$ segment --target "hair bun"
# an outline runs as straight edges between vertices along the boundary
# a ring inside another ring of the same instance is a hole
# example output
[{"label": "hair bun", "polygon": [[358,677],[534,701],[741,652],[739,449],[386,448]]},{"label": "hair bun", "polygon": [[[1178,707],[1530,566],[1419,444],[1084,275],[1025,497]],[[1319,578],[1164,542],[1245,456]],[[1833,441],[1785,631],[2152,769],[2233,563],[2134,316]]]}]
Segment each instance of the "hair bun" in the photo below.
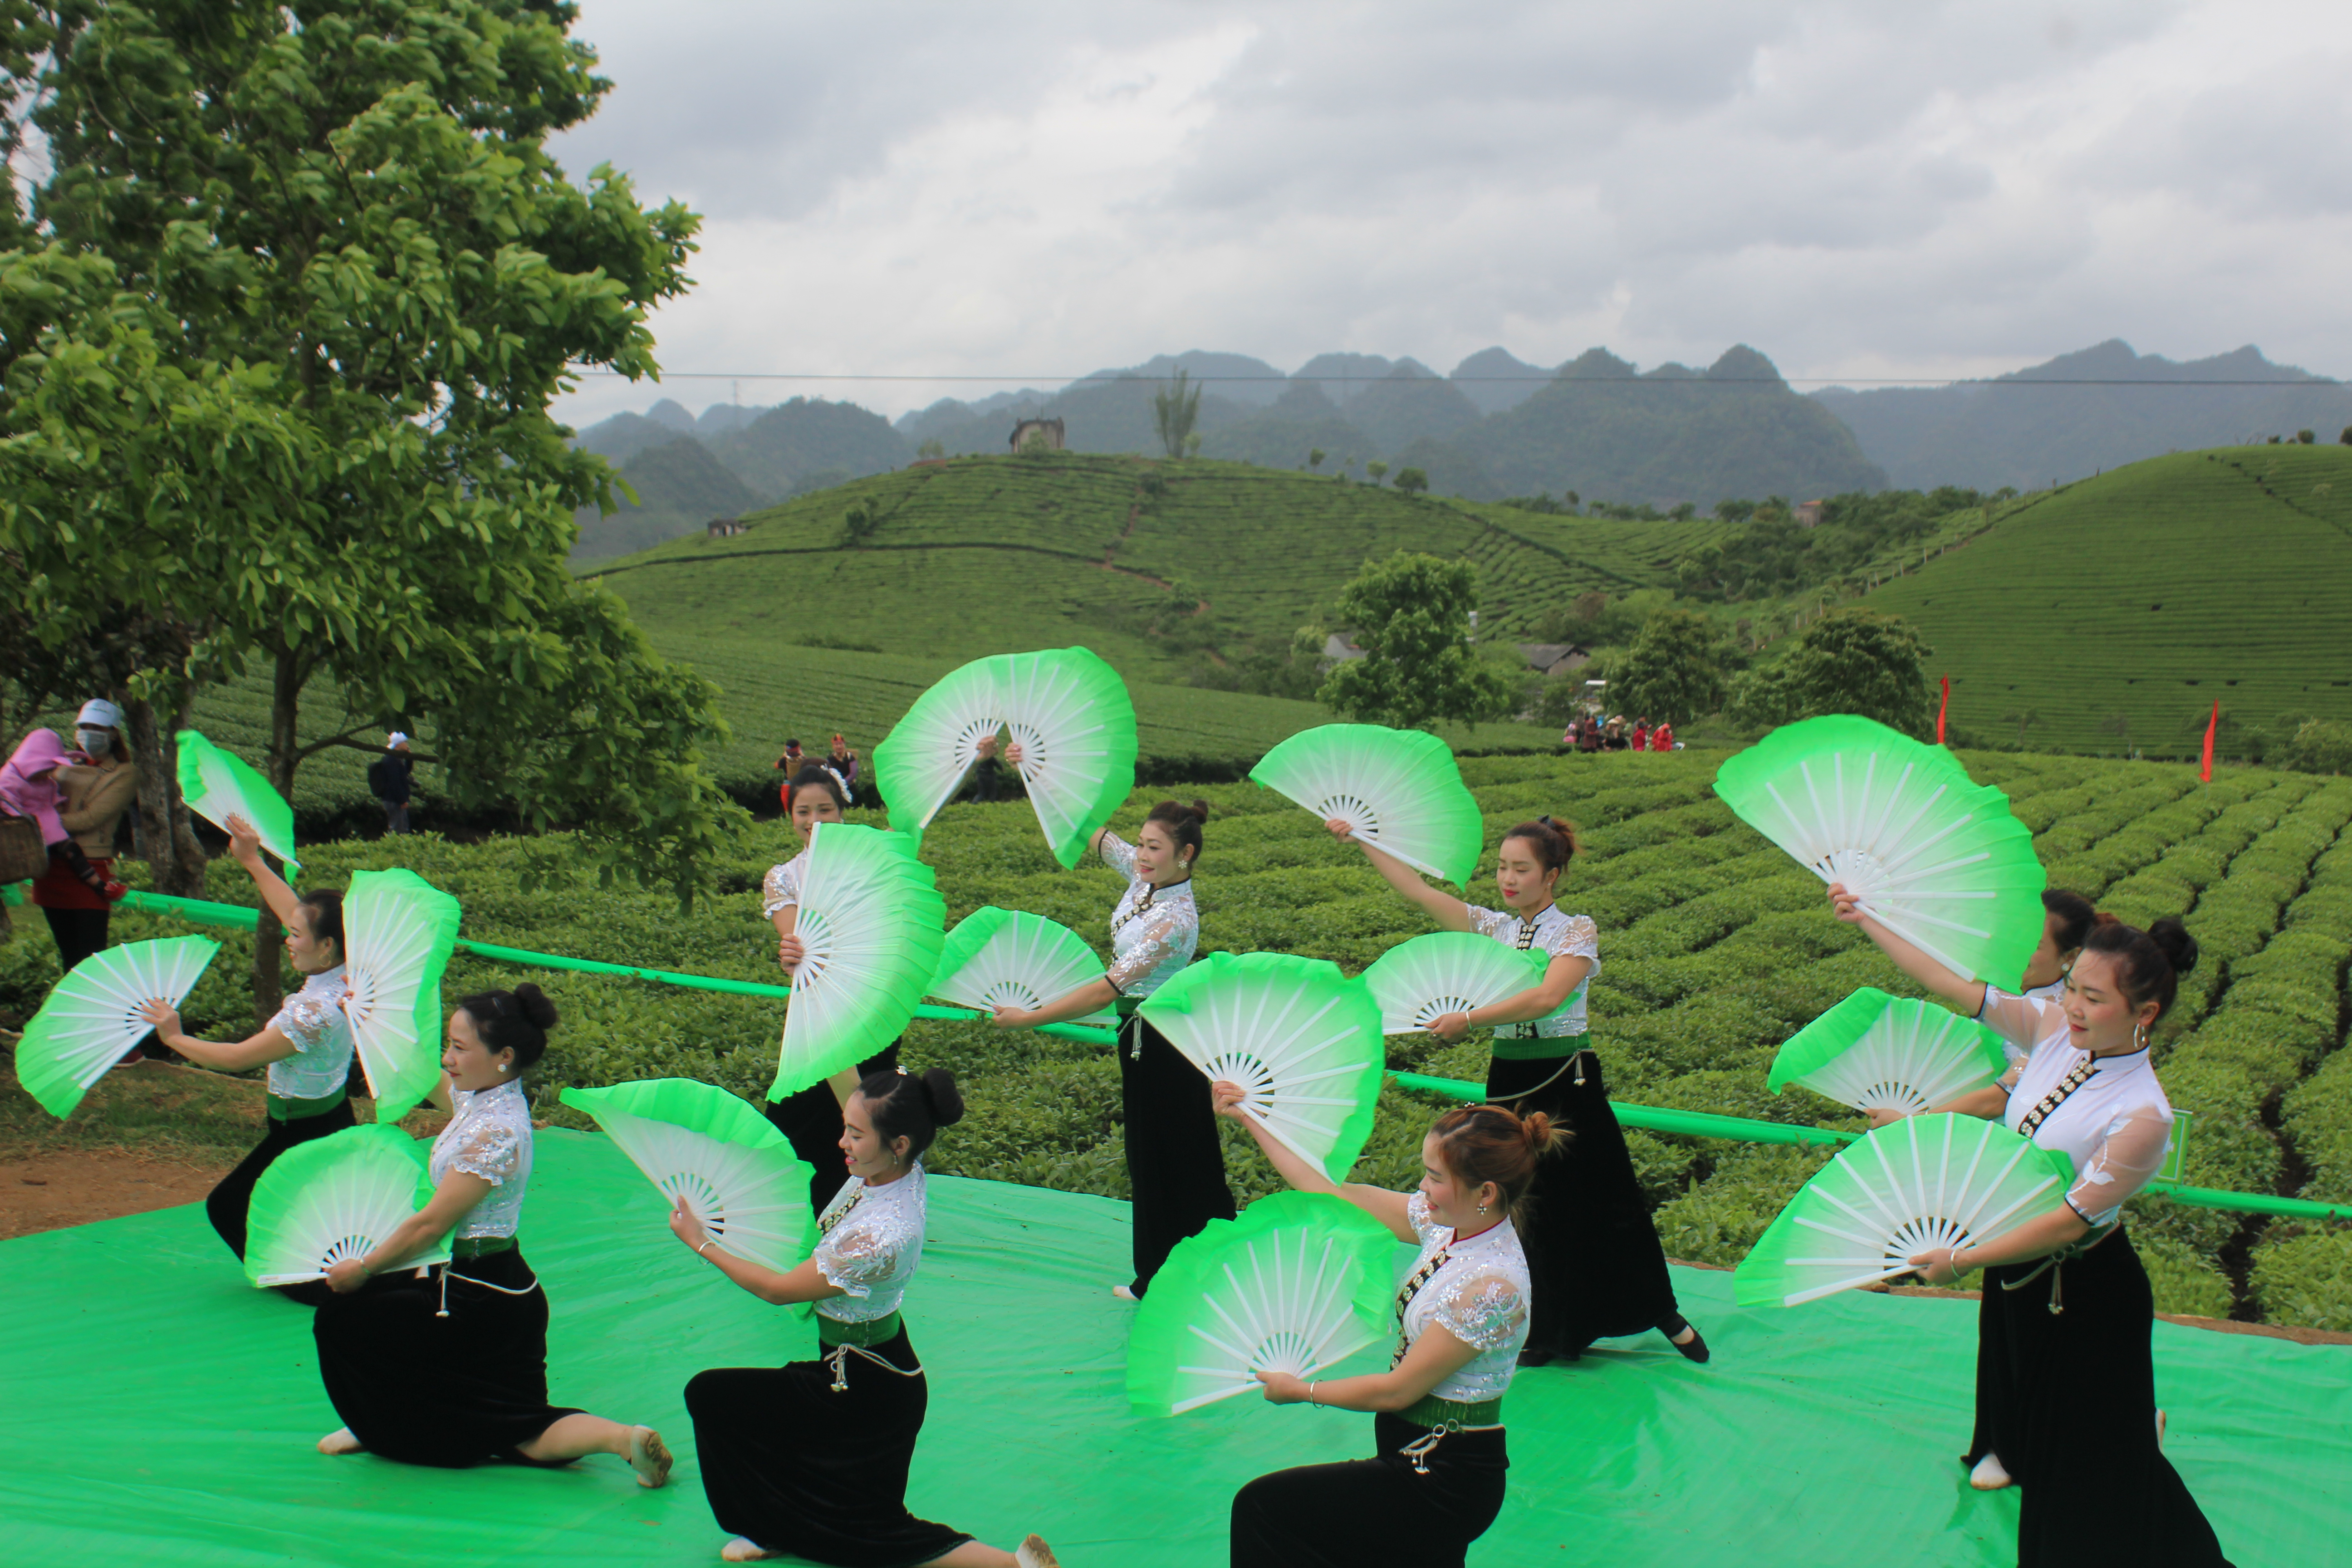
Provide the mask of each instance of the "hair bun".
[{"label": "hair bun", "polygon": [[946,1068],[933,1067],[921,1073],[919,1080],[930,1103],[934,1122],[940,1126],[954,1125],[964,1115],[965,1104],[952,1072]]},{"label": "hair bun", "polygon": [[2198,960],[2200,950],[2199,943],[2179,918],[2164,917],[2153,922],[2147,931],[2148,937],[2165,955],[2176,974],[2185,974],[2192,971]]},{"label": "hair bun", "polygon": [[1211,814],[1211,805],[1206,800],[1195,798],[1190,805],[1189,808],[1195,818],[1205,825]]},{"label": "hair bun", "polygon": [[543,1033],[552,1029],[560,1018],[556,1004],[535,983],[524,982],[514,988],[513,995],[524,1017]]}]

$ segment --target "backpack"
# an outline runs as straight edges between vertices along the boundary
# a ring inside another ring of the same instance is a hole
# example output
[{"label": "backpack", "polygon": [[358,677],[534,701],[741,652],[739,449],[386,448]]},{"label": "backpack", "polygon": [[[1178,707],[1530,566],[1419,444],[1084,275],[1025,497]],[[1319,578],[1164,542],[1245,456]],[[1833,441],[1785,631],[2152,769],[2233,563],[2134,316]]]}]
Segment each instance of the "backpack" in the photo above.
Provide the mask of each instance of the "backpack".
[{"label": "backpack", "polygon": [[404,795],[407,782],[404,771],[392,755],[384,755],[370,765],[367,773],[368,784],[373,796],[381,801],[393,800]]}]

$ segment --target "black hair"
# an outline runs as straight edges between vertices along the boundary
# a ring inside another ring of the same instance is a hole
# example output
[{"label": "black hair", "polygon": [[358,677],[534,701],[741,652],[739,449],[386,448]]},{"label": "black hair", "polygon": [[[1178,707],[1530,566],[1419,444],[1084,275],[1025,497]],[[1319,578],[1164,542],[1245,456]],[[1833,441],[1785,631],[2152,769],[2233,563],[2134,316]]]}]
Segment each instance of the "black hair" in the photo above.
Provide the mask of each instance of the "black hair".
[{"label": "black hair", "polygon": [[529,1068],[541,1058],[546,1047],[548,1031],[559,1022],[557,1005],[534,984],[526,982],[510,990],[494,990],[468,996],[457,1005],[469,1016],[487,1051],[494,1056],[504,1049],[513,1049],[518,1069]]},{"label": "black hair", "polygon": [[2116,959],[2118,985],[2134,1009],[2150,1001],[2157,1002],[2159,1019],[2168,1011],[2177,995],[2178,977],[2194,969],[2200,946],[2180,920],[2165,916],[2143,931],[2110,915],[2101,913],[2083,943],[2083,952],[2109,954]]},{"label": "black hair", "polygon": [[800,742],[795,737],[787,737],[784,743],[788,748],[796,747],[800,746]]},{"label": "black hair", "polygon": [[310,910],[310,934],[314,940],[331,941],[334,943],[339,963],[347,958],[342,915],[342,893],[335,889],[313,889],[302,895],[299,900],[299,906]]},{"label": "black hair", "polygon": [[1574,826],[1548,816],[1517,825],[1505,834],[1504,842],[1513,838],[1525,838],[1535,847],[1538,858],[1546,870],[1556,871],[1566,866],[1579,849]]},{"label": "black hair", "polygon": [[823,765],[810,764],[803,767],[792,777],[786,787],[786,804],[788,811],[803,787],[822,787],[830,795],[838,808],[847,810],[850,804],[846,797],[839,776]]},{"label": "black hair", "polygon": [[2095,906],[2082,895],[2065,889],[2047,889],[2040,897],[2053,928],[2054,943],[2062,952],[2082,948],[2097,918]]},{"label": "black hair", "polygon": [[1153,807],[1145,819],[1145,825],[1160,824],[1175,845],[1191,849],[1192,853],[1187,864],[1197,861],[1202,847],[1202,827],[1210,814],[1210,805],[1205,800],[1196,799],[1188,805],[1172,799],[1161,802]]},{"label": "black hair", "polygon": [[887,1147],[901,1136],[909,1139],[908,1162],[919,1158],[930,1147],[940,1128],[954,1124],[964,1115],[964,1102],[951,1070],[934,1067],[913,1075],[901,1068],[873,1073],[860,1081],[857,1092],[865,1098],[876,1131]]}]

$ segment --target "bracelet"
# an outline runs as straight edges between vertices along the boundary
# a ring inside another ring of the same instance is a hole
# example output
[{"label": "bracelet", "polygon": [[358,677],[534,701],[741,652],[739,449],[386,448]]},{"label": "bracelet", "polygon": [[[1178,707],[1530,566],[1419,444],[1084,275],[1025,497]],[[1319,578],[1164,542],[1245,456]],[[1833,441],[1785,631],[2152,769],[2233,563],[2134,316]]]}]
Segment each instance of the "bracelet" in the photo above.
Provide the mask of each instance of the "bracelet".
[{"label": "bracelet", "polygon": [[1319,1400],[1316,1397],[1315,1390],[1319,1380],[1311,1380],[1308,1386],[1310,1404],[1320,1409]]},{"label": "bracelet", "polygon": [[702,1256],[706,1248],[713,1243],[714,1237],[706,1237],[706,1240],[695,1249],[698,1256]]}]

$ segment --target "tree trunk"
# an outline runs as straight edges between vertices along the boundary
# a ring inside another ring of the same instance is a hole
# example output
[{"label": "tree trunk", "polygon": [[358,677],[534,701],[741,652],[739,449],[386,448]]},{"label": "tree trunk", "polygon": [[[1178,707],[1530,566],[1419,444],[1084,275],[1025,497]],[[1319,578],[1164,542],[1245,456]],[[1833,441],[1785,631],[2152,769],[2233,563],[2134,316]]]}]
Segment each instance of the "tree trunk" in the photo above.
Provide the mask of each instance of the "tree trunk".
[{"label": "tree trunk", "polygon": [[[275,659],[269,741],[266,763],[270,784],[291,805],[294,775],[299,759],[297,736],[299,699],[308,673],[295,651],[281,650]],[[283,927],[266,908],[257,915],[253,981],[257,1028],[266,1025],[282,1002],[281,960]]]},{"label": "tree trunk", "polygon": [[129,742],[141,776],[136,832],[138,853],[148,862],[156,891],[177,896],[202,897],[206,856],[193,833],[189,814],[177,784],[176,731],[188,724],[188,701],[184,698],[167,723],[158,717],[152,703],[121,695]]}]

